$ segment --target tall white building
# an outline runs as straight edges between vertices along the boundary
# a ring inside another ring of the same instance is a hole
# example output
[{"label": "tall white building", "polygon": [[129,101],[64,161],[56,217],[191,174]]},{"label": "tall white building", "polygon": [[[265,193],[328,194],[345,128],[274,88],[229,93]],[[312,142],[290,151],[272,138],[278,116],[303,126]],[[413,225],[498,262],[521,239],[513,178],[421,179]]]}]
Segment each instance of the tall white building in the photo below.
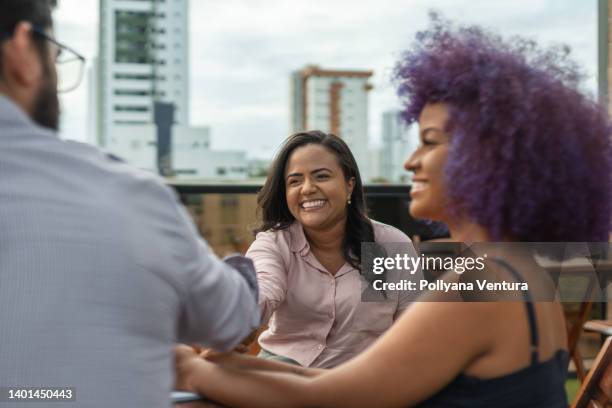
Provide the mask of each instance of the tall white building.
[{"label": "tall white building", "polygon": [[100,23],[98,64],[95,70],[97,75],[96,94],[96,130],[98,144],[107,150],[119,154],[129,162],[139,165],[151,162],[156,154],[156,139],[151,127],[155,128],[153,106],[156,101],[173,103],[175,107],[174,121],[177,125],[189,126],[189,117],[188,0],[100,0]]},{"label": "tall white building", "polygon": [[328,70],[312,65],[291,73],[291,127],[293,132],[305,130],[319,130],[342,137],[351,149],[355,157],[364,181],[369,180],[370,174],[368,152],[368,92],[373,86],[367,81],[373,75],[373,71],[341,70]]},{"label": "tall white building", "polygon": [[410,154],[416,149],[418,142],[418,138],[404,123],[401,118],[399,110],[389,110],[382,113],[382,146],[380,156],[379,172],[378,176],[382,177],[388,181],[394,183],[405,183],[410,181],[410,174],[403,167],[404,163]]}]

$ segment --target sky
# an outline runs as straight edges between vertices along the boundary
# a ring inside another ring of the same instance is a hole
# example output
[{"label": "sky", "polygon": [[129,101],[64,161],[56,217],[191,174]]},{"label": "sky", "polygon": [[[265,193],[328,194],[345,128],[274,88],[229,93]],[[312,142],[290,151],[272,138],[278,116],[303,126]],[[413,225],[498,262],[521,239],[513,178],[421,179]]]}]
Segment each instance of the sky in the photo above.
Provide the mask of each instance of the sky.
[{"label": "sky", "polygon": [[[213,149],[247,150],[249,157],[270,159],[280,144],[289,134],[289,74],[307,64],[317,64],[323,68],[373,70],[372,84],[374,88],[369,95],[369,134],[371,147],[380,145],[381,117],[384,110],[401,108],[391,79],[391,72],[401,52],[409,47],[417,31],[427,27],[429,11],[434,10],[460,24],[479,24],[505,35],[521,35],[534,39],[542,45],[568,44],[573,56],[587,74],[585,89],[595,95],[597,85],[597,0],[553,0],[240,0],[190,0],[190,125],[211,127]],[[88,60],[88,65],[97,53],[98,19],[98,0],[58,0],[58,7],[54,14],[57,39],[80,51]],[[86,76],[77,90],[61,95],[62,111],[61,129],[64,138],[89,142],[93,141],[88,122],[88,85]]]}]

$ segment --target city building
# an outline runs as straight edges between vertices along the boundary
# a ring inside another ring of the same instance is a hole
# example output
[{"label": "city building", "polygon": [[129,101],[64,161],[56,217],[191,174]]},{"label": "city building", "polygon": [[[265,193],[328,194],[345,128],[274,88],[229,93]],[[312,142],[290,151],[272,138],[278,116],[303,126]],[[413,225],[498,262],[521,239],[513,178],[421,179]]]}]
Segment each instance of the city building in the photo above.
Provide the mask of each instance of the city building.
[{"label": "city building", "polygon": [[248,179],[248,165],[245,151],[219,150],[211,150],[210,145],[210,130],[206,127],[182,127],[174,126],[172,133],[172,147],[171,151],[173,172],[176,179],[243,180]]},{"label": "city building", "polygon": [[257,206],[257,194],[211,194],[201,194],[183,195],[182,199],[193,218],[200,233],[217,254],[240,253],[245,253],[254,238],[253,230],[257,224],[256,210]]},{"label": "city building", "polygon": [[127,161],[135,163],[143,159],[142,146],[156,141],[150,139],[150,126],[154,126],[154,105],[156,101],[174,104],[174,122],[178,125],[189,126],[189,89],[188,0],[158,1],[124,0],[100,0],[99,56],[93,69],[97,78],[95,107],[97,144],[109,151],[120,153]]},{"label": "city building", "polygon": [[[210,131],[209,127],[191,127],[189,121],[189,53],[188,0],[163,1],[159,0],[100,0],[99,54],[90,70],[90,111],[94,113],[90,119],[95,125],[96,143],[105,150],[118,156],[134,166],[177,179],[204,179],[243,180],[248,178],[248,165],[245,151],[211,151]],[[159,138],[160,130],[164,137]],[[163,104],[163,109],[156,111]]]},{"label": "city building", "polygon": [[370,174],[370,161],[368,155],[368,93],[373,87],[367,80],[373,75],[373,71],[345,70],[333,70],[323,69],[315,65],[309,65],[291,74],[291,122],[290,126],[293,132],[305,130],[319,130],[332,133],[344,139],[351,149],[359,166],[364,180],[369,180]]},{"label": "city building", "polygon": [[403,165],[407,158],[416,148],[418,143],[418,139],[402,121],[399,110],[389,110],[382,113],[382,145],[380,155],[378,176],[385,181],[392,183],[405,183],[410,181],[410,174],[404,169]]}]

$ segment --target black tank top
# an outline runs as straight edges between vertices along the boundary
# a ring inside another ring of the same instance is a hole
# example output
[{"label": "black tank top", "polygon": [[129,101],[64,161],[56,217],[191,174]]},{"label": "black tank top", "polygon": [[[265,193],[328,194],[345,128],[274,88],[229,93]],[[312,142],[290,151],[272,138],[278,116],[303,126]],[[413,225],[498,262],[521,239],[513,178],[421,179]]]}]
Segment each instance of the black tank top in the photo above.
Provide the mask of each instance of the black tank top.
[{"label": "black tank top", "polygon": [[[419,407],[452,408],[468,407],[507,408],[568,408],[567,400],[564,387],[569,359],[567,351],[559,350],[548,361],[540,362],[538,352],[539,339],[533,303],[529,292],[524,292],[526,310],[529,323],[531,342],[531,362],[529,366],[509,374],[489,379],[481,379],[463,374],[458,375],[454,380],[437,393],[419,405]],[[524,282],[516,270],[504,260],[496,259],[497,262],[510,272],[517,281]]]}]

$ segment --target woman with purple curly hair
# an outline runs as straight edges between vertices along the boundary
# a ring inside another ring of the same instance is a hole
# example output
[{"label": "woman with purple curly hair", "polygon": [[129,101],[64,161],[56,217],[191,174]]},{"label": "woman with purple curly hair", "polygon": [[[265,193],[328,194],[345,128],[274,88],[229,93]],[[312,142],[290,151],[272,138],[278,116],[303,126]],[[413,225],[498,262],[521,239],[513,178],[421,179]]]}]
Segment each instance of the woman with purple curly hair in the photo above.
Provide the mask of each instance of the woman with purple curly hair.
[{"label": "woman with purple curly hair", "polygon": [[[506,40],[475,27],[455,28],[434,16],[431,29],[418,34],[415,46],[404,55],[396,70],[400,95],[406,102],[404,117],[408,123],[419,122],[421,144],[405,165],[415,173],[410,210],[413,216],[446,222],[454,240],[468,242],[523,241],[606,241],[610,230],[612,157],[609,123],[604,111],[577,90],[580,75],[563,48],[541,52],[533,42],[518,39]],[[567,407],[564,385],[568,363],[565,323],[559,302],[532,302],[527,291],[522,302],[458,302],[461,293],[429,293],[413,304],[387,332],[362,354],[328,372],[280,364],[254,365],[248,357],[233,355],[202,359],[188,347],[177,347],[178,386],[199,392],[231,406],[266,407],[397,407],[401,406],[442,407]],[[532,258],[488,258],[485,271],[489,280],[501,275],[528,282],[540,271]],[[462,279],[452,271],[443,278],[451,283]],[[539,284],[552,287],[549,278],[540,273]]]},{"label": "woman with purple curly hair", "polygon": [[448,140],[448,159],[445,164],[444,175],[449,215],[456,217],[460,214],[487,228],[491,240],[541,241],[560,242],[577,241],[584,242],[607,241],[610,230],[612,173],[610,146],[610,128],[604,110],[576,89],[581,76],[577,68],[567,57],[568,48],[539,51],[534,42],[517,38],[510,42],[503,42],[499,36],[471,27],[452,31],[444,27],[449,25],[434,16],[434,29],[419,34],[416,46],[404,55],[396,70],[400,96],[407,102],[403,116],[407,123],[416,122],[427,106],[437,102],[445,105],[449,118],[445,131],[453,136]]}]

